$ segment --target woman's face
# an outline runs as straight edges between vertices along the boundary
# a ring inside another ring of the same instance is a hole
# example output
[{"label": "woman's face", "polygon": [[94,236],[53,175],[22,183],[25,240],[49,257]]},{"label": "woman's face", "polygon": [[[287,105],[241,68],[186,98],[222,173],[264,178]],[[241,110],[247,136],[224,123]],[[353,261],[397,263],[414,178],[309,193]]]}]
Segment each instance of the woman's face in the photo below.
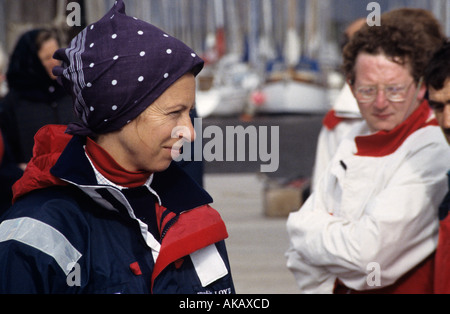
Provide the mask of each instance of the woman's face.
[{"label": "woman's face", "polygon": [[53,56],[56,50],[59,49],[59,45],[56,39],[52,38],[43,43],[39,51],[38,52],[38,56],[47,72],[50,78],[55,79],[57,78],[52,74],[52,69],[56,66],[60,65],[60,61],[53,59]]},{"label": "woman's face", "polygon": [[[361,53],[358,57],[355,66],[355,70],[356,78],[352,90],[358,102],[361,113],[368,124],[372,132],[392,130],[408,118],[418,107],[426,92],[426,87],[422,87],[418,90],[408,66],[403,66],[390,60],[384,54],[376,55],[372,55],[365,53]],[[365,97],[371,100],[366,99],[360,94],[373,92],[373,97]]]},{"label": "woman's face", "polygon": [[166,91],[137,118],[132,121],[119,131],[102,136],[98,140],[98,144],[105,148],[120,165],[130,171],[138,171],[161,172],[168,168],[173,159],[178,156],[183,142],[192,142],[195,138],[195,134],[190,117],[190,112],[193,108],[195,103],[195,77],[191,74],[186,74],[169,87]]}]

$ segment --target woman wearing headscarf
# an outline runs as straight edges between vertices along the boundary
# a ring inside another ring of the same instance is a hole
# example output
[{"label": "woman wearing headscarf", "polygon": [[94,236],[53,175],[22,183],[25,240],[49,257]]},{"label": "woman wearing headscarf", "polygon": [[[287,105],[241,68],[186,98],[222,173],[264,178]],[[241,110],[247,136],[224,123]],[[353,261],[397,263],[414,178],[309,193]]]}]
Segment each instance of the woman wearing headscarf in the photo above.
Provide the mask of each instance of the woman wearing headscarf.
[{"label": "woman wearing headscarf", "polygon": [[7,83],[9,91],[0,103],[0,127],[2,131],[5,148],[4,157],[0,165],[0,215],[11,206],[12,193],[11,186],[23,175],[23,170],[32,156],[33,140],[34,135],[43,125],[51,123],[69,123],[75,119],[71,103],[71,98],[57,82],[51,71],[59,62],[51,57],[59,47],[58,40],[52,32],[44,29],[37,29],[25,33],[20,38],[12,54],[6,74]]},{"label": "woman wearing headscarf", "polygon": [[61,85],[57,83],[56,78],[52,73],[52,68],[60,63],[51,57],[59,47],[57,36],[47,29],[36,29],[27,32],[20,37],[12,54],[6,75],[9,92],[2,101],[0,105],[0,123],[7,141],[11,146],[12,155],[15,162],[24,168],[32,156],[33,138],[36,132],[43,126],[47,124],[66,124],[75,121],[76,117],[73,113],[71,98]]},{"label": "woman wearing headscarf", "polygon": [[28,166],[23,177],[14,187],[15,203],[0,225],[0,292],[59,293],[235,293],[224,241],[227,236],[226,228],[219,214],[208,205],[212,198],[171,160],[179,151],[183,142],[192,141],[195,136],[189,113],[195,103],[195,77],[203,67],[203,61],[187,46],[152,25],[126,15],[124,3],[119,0],[103,18],[84,29],[71,43],[70,47],[56,51],[55,57],[63,62],[53,71],[71,93],[80,123],[63,126],[46,126],[36,135],[33,159]]}]

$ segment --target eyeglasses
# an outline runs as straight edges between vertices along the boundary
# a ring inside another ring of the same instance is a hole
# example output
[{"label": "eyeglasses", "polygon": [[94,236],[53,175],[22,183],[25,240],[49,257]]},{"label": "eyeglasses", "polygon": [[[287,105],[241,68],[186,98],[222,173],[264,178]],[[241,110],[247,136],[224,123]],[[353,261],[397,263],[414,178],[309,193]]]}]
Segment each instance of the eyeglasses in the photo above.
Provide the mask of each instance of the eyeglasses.
[{"label": "eyeglasses", "polygon": [[[384,86],[384,94],[390,102],[403,102],[407,99],[407,94],[414,82],[414,80],[408,85],[388,85]],[[376,99],[379,90],[377,86],[361,86],[356,89],[355,94],[355,98],[361,103],[367,103],[372,102]],[[418,89],[420,89],[421,83],[423,82],[421,78]]]}]

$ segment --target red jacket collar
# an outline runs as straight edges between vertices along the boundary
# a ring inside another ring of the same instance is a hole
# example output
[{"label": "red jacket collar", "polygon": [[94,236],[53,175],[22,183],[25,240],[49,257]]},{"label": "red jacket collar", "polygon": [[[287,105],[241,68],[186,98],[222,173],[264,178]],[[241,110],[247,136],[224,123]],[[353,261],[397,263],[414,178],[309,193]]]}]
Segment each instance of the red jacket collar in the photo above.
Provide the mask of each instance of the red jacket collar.
[{"label": "red jacket collar", "polygon": [[323,126],[327,128],[329,130],[334,130],[336,127],[338,125],[343,121],[346,119],[337,116],[335,110],[330,110],[326,115],[323,120],[322,122]]},{"label": "red jacket collar", "polygon": [[67,126],[61,125],[48,125],[41,128],[34,137],[35,143],[33,150],[33,156],[28,165],[22,177],[12,186],[13,196],[13,203],[22,196],[34,190],[40,189],[57,185],[66,185],[68,184],[54,176],[50,172],[50,170],[56,162],[72,137],[72,136],[65,133]]},{"label": "red jacket collar", "polygon": [[225,224],[222,219],[219,213],[208,205],[204,205],[193,210],[181,213],[177,221],[168,231],[162,242],[160,253],[156,262],[152,277],[152,286],[154,281],[168,265],[198,250],[226,239],[228,235]]},{"label": "red jacket collar", "polygon": [[411,134],[420,129],[430,125],[437,126],[438,124],[426,99],[404,122],[394,129],[390,131],[380,131],[374,134],[367,136],[359,136],[355,138],[357,149],[356,156],[375,157],[381,157],[389,155],[395,152]]}]

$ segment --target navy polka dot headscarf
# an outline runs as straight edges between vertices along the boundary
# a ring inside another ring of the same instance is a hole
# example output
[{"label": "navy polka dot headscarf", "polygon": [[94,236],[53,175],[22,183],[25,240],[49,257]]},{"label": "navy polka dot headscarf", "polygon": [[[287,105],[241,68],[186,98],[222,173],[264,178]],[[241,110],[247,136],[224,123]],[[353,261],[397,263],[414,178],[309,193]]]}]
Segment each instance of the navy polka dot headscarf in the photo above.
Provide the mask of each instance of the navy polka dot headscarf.
[{"label": "navy polka dot headscarf", "polygon": [[54,58],[62,61],[61,67],[55,67],[53,71],[63,85],[73,96],[75,111],[82,123],[73,123],[68,126],[66,133],[86,136],[98,134],[104,134],[118,130],[138,116],[162,94],[165,90],[186,73],[199,74],[205,62],[197,56],[193,50],[177,39],[170,36],[161,30],[150,24],[126,15],[123,0],[118,0],[110,11],[100,20],[87,27],[74,38],[68,48],[60,49],[55,53]]}]

